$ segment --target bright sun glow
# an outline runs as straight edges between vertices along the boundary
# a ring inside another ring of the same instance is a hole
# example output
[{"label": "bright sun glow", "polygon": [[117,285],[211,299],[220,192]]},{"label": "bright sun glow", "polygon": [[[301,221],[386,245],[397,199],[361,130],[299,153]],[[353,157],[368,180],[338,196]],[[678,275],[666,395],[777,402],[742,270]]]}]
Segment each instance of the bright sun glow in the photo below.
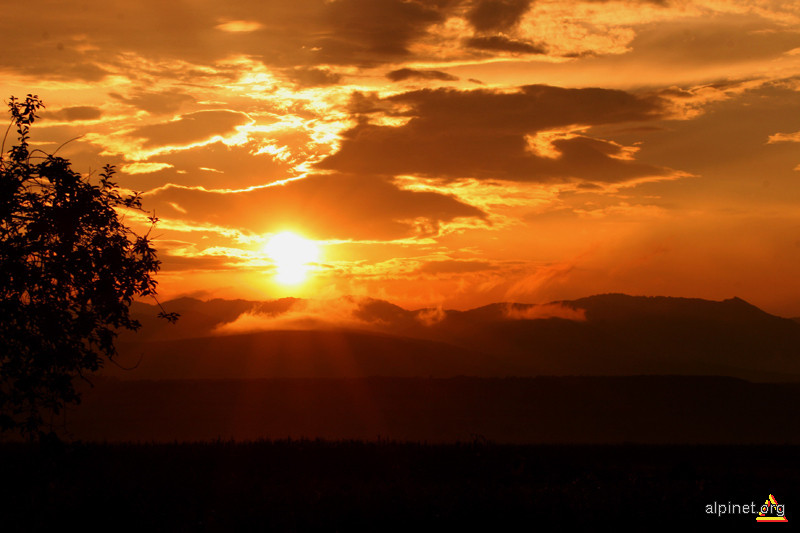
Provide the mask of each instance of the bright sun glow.
[{"label": "bright sun glow", "polygon": [[309,268],[309,264],[317,261],[319,257],[319,247],[313,242],[290,232],[283,232],[272,237],[266,245],[264,249],[267,254],[275,263],[277,267],[276,280],[280,283],[287,285],[297,284],[305,280]]}]

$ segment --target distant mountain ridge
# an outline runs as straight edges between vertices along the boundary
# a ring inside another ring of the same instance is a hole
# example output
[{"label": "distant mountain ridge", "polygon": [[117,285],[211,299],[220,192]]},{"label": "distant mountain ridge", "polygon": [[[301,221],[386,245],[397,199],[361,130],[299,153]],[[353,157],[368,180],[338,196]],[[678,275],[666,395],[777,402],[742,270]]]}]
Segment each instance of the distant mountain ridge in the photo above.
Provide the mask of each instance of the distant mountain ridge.
[{"label": "distant mountain ridge", "polygon": [[132,312],[143,324],[142,334],[121,336],[122,364],[130,366],[141,358],[138,369],[127,373],[108,368],[108,372],[124,378],[302,377],[425,376],[445,377],[459,375],[492,376],[676,374],[730,376],[753,380],[774,381],[800,380],[800,325],[797,321],[773,316],[739,298],[716,301],[691,298],[631,296],[622,294],[606,294],[542,304],[496,303],[465,311],[434,309],[407,310],[383,300],[364,298],[343,298],[323,303],[290,298],[270,301],[176,299],[163,304],[168,310],[183,315],[174,327],[156,319],[156,307],[136,302]]}]

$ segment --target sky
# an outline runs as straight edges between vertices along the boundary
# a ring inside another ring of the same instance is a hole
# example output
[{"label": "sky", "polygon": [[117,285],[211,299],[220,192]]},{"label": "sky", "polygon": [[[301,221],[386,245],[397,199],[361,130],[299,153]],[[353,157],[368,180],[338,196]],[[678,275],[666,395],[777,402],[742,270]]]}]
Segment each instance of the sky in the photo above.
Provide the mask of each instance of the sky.
[{"label": "sky", "polygon": [[[160,297],[273,299],[288,296],[325,299],[348,295],[382,298],[411,309],[432,306],[463,309],[500,301],[538,303],[612,292],[721,299],[738,296],[774,314],[800,317],[800,3],[789,1],[354,0],[100,1],[63,2],[30,0],[17,15],[0,17],[0,97],[37,94],[47,106],[32,129],[35,146],[71,160],[74,169],[96,179],[104,164],[115,164],[119,186],[143,193],[143,204],[160,219],[151,234],[163,265],[158,277]],[[144,213],[127,212],[124,219],[139,231],[148,231]]]}]

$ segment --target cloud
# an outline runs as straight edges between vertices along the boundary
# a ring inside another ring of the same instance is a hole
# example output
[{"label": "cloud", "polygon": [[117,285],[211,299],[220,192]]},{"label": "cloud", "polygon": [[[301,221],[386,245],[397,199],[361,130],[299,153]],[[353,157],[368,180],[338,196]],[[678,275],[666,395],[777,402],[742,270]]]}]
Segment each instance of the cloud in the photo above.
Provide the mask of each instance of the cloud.
[{"label": "cloud", "polygon": [[169,3],[153,0],[124,3],[89,0],[75,9],[54,0],[41,0],[37,2],[35,28],[22,24],[13,17],[0,18],[0,30],[4,52],[3,69],[41,78],[95,81],[123,71],[130,77],[149,82],[157,72],[141,67],[149,62],[165,72],[174,74],[176,61],[214,68],[217,63],[231,57],[252,57],[267,65],[283,68],[299,66],[348,65],[376,65],[395,61],[408,55],[411,43],[424,35],[430,25],[444,21],[449,9],[447,1],[424,2],[400,0],[295,0],[291,2],[266,2],[247,0],[229,3],[211,2]]},{"label": "cloud", "polygon": [[[166,186],[145,194],[146,207],[157,211],[162,217],[200,224],[221,225],[258,234],[292,229],[312,238],[323,239],[374,239],[389,240],[423,236],[436,236],[443,230],[443,225],[461,218],[484,219],[485,213],[450,196],[432,192],[413,191],[400,189],[388,179],[374,176],[339,174],[318,174],[277,185],[250,188],[245,190],[208,190],[198,187]],[[174,208],[172,204],[179,206],[186,213]]]},{"label": "cloud", "polygon": [[[252,139],[248,142],[238,145],[227,145],[222,142],[214,142],[186,150],[173,151],[152,157],[148,163],[163,165],[161,170],[147,174],[138,174],[135,180],[120,179],[121,185],[139,190],[148,190],[163,186],[166,183],[189,186],[199,186],[211,189],[244,188],[261,185],[283,179],[293,174],[294,158],[283,160],[266,152],[257,153],[265,143]],[[283,135],[276,135],[275,141],[295,147],[304,145],[308,140],[307,134],[301,131]],[[298,151],[298,158],[305,156],[306,152]]]},{"label": "cloud", "polygon": [[43,114],[45,118],[53,120],[73,121],[88,120],[92,120],[100,118],[103,114],[103,112],[100,108],[92,106],[74,106],[70,107],[66,107],[56,111]]},{"label": "cloud", "polygon": [[184,105],[195,102],[193,97],[187,94],[177,91],[166,90],[160,91],[149,91],[137,90],[129,98],[114,92],[109,93],[109,96],[116,100],[152,114],[166,114],[175,112]]},{"label": "cloud", "polygon": [[506,289],[506,299],[518,300],[536,297],[545,291],[551,286],[557,284],[563,284],[571,278],[577,265],[576,261],[569,261],[567,262],[557,263],[536,268],[534,272],[515,281],[511,286]]},{"label": "cloud", "polygon": [[243,313],[234,320],[217,326],[212,333],[218,335],[231,335],[258,331],[279,330],[294,330],[350,328],[355,329],[375,329],[378,324],[361,313],[363,301],[353,296],[333,299],[295,300],[287,311],[276,313],[261,313],[256,310]]},{"label": "cloud", "polygon": [[397,65],[408,58],[426,66],[441,60],[482,61],[484,54],[476,59],[475,46],[487,53],[529,53],[545,44],[554,57],[635,53],[640,49],[662,55],[651,58],[658,63],[701,63],[716,57],[727,63],[765,58],[798,48],[796,25],[797,10],[790,3],[753,6],[735,2],[671,3],[655,1],[605,2],[532,2],[528,0],[297,0],[290,2],[262,2],[258,1],[173,3],[168,6],[155,0],[122,3],[88,0],[75,8],[53,0],[37,0],[36,28],[21,24],[12,17],[0,19],[0,37],[5,51],[2,70],[46,80],[69,80],[98,81],[108,76],[131,79],[135,86],[149,86],[169,78],[194,84],[202,77],[249,75],[244,64],[230,71],[221,65],[236,58],[248,58],[272,69],[346,67],[374,67],[388,64]]},{"label": "cloud", "polygon": [[198,144],[203,144],[216,138],[225,138],[237,133],[237,127],[253,123],[252,119],[245,113],[226,110],[208,110],[185,114],[171,121],[138,127],[128,132],[125,136],[141,140],[143,148],[163,148],[172,147],[177,149]]},{"label": "cloud", "polygon": [[93,83],[101,80],[112,73],[103,66],[98,54],[83,49],[85,31],[66,32],[59,28],[56,12],[60,6],[56,5],[49,9],[38,11],[43,17],[36,18],[39,31],[32,31],[28,25],[22,24],[13,16],[0,17],[0,44],[4,52],[1,69],[6,72],[12,72],[36,79],[37,81],[50,80]]},{"label": "cloud", "polygon": [[167,163],[147,162],[136,162],[134,163],[126,164],[121,167],[119,171],[129,174],[142,174],[153,173],[168,168],[172,168],[172,165]]},{"label": "cloud", "polygon": [[532,0],[477,0],[467,14],[467,19],[476,30],[480,31],[507,30],[516,24],[531,5]]},{"label": "cloud", "polygon": [[425,326],[433,326],[441,322],[447,317],[447,312],[440,306],[438,306],[433,308],[423,309],[416,312],[415,318]]},{"label": "cloud", "polygon": [[[385,108],[395,106],[395,114],[403,114],[410,119],[402,126],[375,125],[365,120],[343,134],[341,150],[318,163],[319,168],[348,172],[393,175],[411,175],[450,179],[470,177],[484,179],[536,182],[576,179],[604,182],[623,182],[645,177],[674,175],[670,170],[637,162],[631,156],[635,150],[616,143],[575,133],[589,126],[653,120],[662,117],[666,112],[664,100],[657,96],[638,96],[623,91],[594,88],[569,89],[531,84],[510,92],[487,90],[424,89],[388,97],[360,108],[361,113],[386,113]],[[560,129],[565,130],[563,135],[550,137],[547,156],[540,153],[529,144],[532,134]]]},{"label": "cloud", "polygon": [[191,256],[162,253],[158,256],[162,263],[161,270],[166,272],[173,271],[226,271],[241,272],[245,266],[242,259],[234,256],[210,255],[201,255]]},{"label": "cloud", "polygon": [[459,78],[448,73],[436,70],[420,70],[408,68],[397,69],[386,74],[386,77],[390,80],[396,82],[411,79],[433,80],[450,81],[457,81]]},{"label": "cloud", "polygon": [[[257,304],[251,309],[240,314],[233,320],[216,325],[210,333],[214,335],[228,335],[262,331],[289,330],[320,330],[346,328],[394,333],[414,331],[421,332],[420,327],[427,328],[435,326],[448,318],[449,312],[440,306],[410,311],[381,300],[377,300],[367,297],[346,296],[337,298],[297,299],[290,301],[288,307],[261,306]],[[558,318],[576,321],[586,321],[585,310],[569,307],[558,302],[538,305],[508,304],[501,310],[502,318],[510,320],[532,320]]]},{"label": "cloud", "polygon": [[319,55],[335,62],[347,58],[351,62],[360,58],[362,62],[375,63],[409,55],[408,45],[415,39],[424,35],[428,26],[443,21],[445,17],[442,7],[447,2],[412,2],[401,0],[339,0],[335,2],[326,2],[326,18],[334,31],[317,41],[317,45],[322,47]]},{"label": "cloud", "polygon": [[236,20],[234,21],[230,21],[216,25],[216,28],[222,31],[233,33],[247,33],[259,30],[264,28],[263,24],[253,21]]},{"label": "cloud", "polygon": [[800,45],[800,35],[792,25],[781,25],[765,19],[741,14],[720,14],[714,17],[698,17],[691,20],[661,21],[647,25],[638,32],[630,45],[636,56],[643,57],[663,68],[676,64],[691,67],[699,65],[710,68],[716,65],[758,61],[779,57]]},{"label": "cloud", "polygon": [[800,142],[800,132],[795,132],[793,133],[777,133],[769,136],[768,140],[768,144],[772,144],[782,142]]},{"label": "cloud", "polygon": [[[297,68],[356,67],[343,70],[351,74],[355,68],[402,64],[406,60],[430,66],[440,61],[483,62],[489,54],[532,53],[546,48],[553,57],[581,57],[619,54],[625,65],[639,67],[630,57],[640,58],[657,66],[666,63],[682,65],[716,61],[728,63],[766,59],[798,48],[795,9],[790,4],[752,6],[721,2],[697,4],[649,1],[611,2],[533,2],[525,0],[300,0],[289,2],[262,2],[258,1],[173,3],[168,6],[155,0],[121,3],[88,0],[75,9],[53,0],[37,0],[36,28],[20,24],[12,17],[0,18],[0,37],[5,52],[2,71],[43,79],[95,82],[111,76],[113,81],[127,78],[136,86],[150,86],[168,79],[194,87],[223,78],[249,77],[253,71],[237,60],[243,58],[274,71]],[[680,69],[660,69],[662,76],[680,76]],[[722,73],[714,79],[731,77]],[[583,61],[569,62],[583,66]]]},{"label": "cloud", "polygon": [[461,91],[453,89],[428,89],[409,92],[390,97],[389,101],[414,106],[411,114],[423,122],[439,125],[442,120],[454,120],[457,126],[477,127],[482,126],[495,129],[523,130],[538,130],[573,124],[600,124],[652,119],[660,117],[662,101],[656,96],[638,96],[622,91],[597,88],[573,89],[542,85],[527,85],[508,92],[501,92],[484,89]]},{"label": "cloud", "polygon": [[302,67],[293,69],[287,70],[287,76],[300,87],[317,87],[337,84],[342,80],[342,75],[323,68],[316,68]]},{"label": "cloud", "polygon": [[547,49],[545,45],[541,44],[534,44],[524,41],[512,39],[507,37],[499,36],[475,37],[470,38],[465,41],[468,47],[481,50],[531,54],[543,54],[547,53]]},{"label": "cloud", "polygon": [[418,268],[417,272],[424,274],[442,274],[463,273],[493,270],[497,267],[488,262],[471,260],[457,260],[449,259],[445,260],[430,261],[425,263]]}]

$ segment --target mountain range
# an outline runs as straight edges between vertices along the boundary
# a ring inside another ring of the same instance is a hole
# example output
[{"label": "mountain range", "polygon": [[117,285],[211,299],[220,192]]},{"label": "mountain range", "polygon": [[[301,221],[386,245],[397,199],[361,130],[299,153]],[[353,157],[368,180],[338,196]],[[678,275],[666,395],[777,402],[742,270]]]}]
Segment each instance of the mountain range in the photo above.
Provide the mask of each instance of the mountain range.
[{"label": "mountain range", "polygon": [[104,368],[104,375],[125,379],[242,379],[275,378],[436,377],[471,376],[482,377],[658,375],[710,375],[736,377],[754,381],[800,381],[800,322],[769,314],[738,298],[716,301],[688,298],[631,296],[620,294],[603,294],[575,300],[538,304],[496,303],[465,311],[432,308],[407,310],[383,300],[351,297],[322,301],[289,298],[271,301],[177,299],[163,303],[163,308],[182,315],[174,326],[157,318],[158,306],[136,302],[131,314],[143,324],[140,332],[120,335],[118,359]]}]

